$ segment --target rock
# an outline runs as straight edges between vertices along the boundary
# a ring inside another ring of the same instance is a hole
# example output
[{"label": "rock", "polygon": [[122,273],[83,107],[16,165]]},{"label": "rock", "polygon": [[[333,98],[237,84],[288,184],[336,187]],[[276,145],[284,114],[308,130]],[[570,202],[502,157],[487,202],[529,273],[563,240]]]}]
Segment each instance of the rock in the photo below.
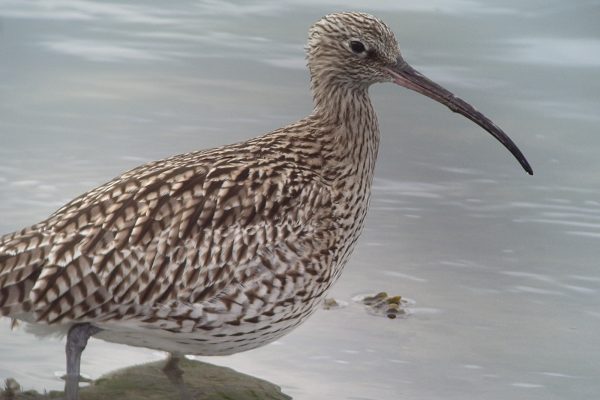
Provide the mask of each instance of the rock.
[{"label": "rock", "polygon": [[[149,363],[112,372],[94,381],[88,386],[82,386],[80,396],[82,400],[104,400],[108,399],[131,400],[179,400],[183,399],[199,400],[291,400],[289,396],[283,394],[278,386],[263,380],[237,372],[231,369],[193,360],[181,359],[178,366],[183,372],[184,386],[175,385],[169,381],[162,371],[165,361]],[[13,392],[12,397],[8,397],[8,389],[0,392],[0,400],[25,400],[58,399],[64,396],[62,392],[53,392],[42,394],[35,392]]]}]

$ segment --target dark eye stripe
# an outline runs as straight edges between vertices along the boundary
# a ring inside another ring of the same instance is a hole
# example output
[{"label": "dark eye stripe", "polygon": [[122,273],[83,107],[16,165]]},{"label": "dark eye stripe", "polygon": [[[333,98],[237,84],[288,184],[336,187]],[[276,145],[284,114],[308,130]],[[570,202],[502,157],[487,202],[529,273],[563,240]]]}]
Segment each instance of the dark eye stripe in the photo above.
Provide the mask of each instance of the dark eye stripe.
[{"label": "dark eye stripe", "polygon": [[359,41],[351,41],[350,43],[350,47],[353,52],[359,54],[359,53],[363,53],[366,49],[364,45],[364,44]]}]

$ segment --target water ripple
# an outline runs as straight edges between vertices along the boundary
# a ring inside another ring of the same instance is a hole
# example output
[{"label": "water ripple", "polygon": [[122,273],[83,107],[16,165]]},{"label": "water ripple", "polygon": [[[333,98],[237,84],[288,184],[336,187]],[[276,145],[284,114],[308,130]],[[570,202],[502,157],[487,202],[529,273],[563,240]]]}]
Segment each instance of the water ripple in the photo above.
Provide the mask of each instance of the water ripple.
[{"label": "water ripple", "polygon": [[178,22],[174,17],[184,15],[165,8],[156,8],[148,5],[138,6],[100,1],[80,0],[50,0],[38,1],[0,0],[0,16],[18,19],[39,19],[88,21],[93,20],[108,19],[124,23],[139,24],[169,24]]}]

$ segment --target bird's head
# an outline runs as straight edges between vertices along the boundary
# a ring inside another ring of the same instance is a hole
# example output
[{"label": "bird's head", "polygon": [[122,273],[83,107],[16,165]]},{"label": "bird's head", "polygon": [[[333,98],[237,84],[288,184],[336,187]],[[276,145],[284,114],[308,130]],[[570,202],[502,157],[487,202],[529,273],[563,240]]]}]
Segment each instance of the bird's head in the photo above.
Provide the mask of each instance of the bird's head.
[{"label": "bird's head", "polygon": [[385,70],[386,66],[393,65],[400,56],[398,44],[392,31],[380,20],[368,14],[352,12],[327,15],[313,25],[309,32],[309,39],[307,47],[308,65],[313,79],[331,80],[349,85],[367,86],[379,82],[390,81],[390,74]]},{"label": "bird's head", "polygon": [[369,14],[354,12],[347,12],[327,15],[315,23],[310,29],[307,50],[308,66],[310,71],[313,88],[326,91],[328,87],[339,87],[365,89],[372,84],[380,82],[393,82],[431,98],[474,122],[487,131],[507,148],[529,174],[533,173],[531,168],[525,157],[514,143],[499,127],[469,104],[415,70],[402,58],[396,38],[388,26],[380,20]]}]

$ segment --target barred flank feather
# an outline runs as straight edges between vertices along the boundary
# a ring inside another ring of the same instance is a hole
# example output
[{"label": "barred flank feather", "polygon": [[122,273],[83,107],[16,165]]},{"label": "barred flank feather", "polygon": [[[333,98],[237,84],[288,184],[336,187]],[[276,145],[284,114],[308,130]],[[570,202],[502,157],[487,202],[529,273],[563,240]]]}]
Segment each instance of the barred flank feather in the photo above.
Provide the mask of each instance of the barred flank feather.
[{"label": "barred flank feather", "polygon": [[226,354],[257,347],[281,336],[309,316],[346,264],[363,226],[367,210],[379,139],[377,121],[366,90],[371,83],[388,79],[374,73],[369,66],[348,58],[347,39],[358,36],[379,46],[379,57],[395,60],[398,55],[394,36],[384,24],[367,14],[348,13],[325,17],[311,28],[308,55],[315,106],[314,114],[292,125],[242,143],[175,156],[138,167],[71,201],[44,221],[22,231],[0,237],[0,311],[3,315],[43,325],[62,327],[86,321],[104,329],[98,337],[124,343],[195,354]]}]

